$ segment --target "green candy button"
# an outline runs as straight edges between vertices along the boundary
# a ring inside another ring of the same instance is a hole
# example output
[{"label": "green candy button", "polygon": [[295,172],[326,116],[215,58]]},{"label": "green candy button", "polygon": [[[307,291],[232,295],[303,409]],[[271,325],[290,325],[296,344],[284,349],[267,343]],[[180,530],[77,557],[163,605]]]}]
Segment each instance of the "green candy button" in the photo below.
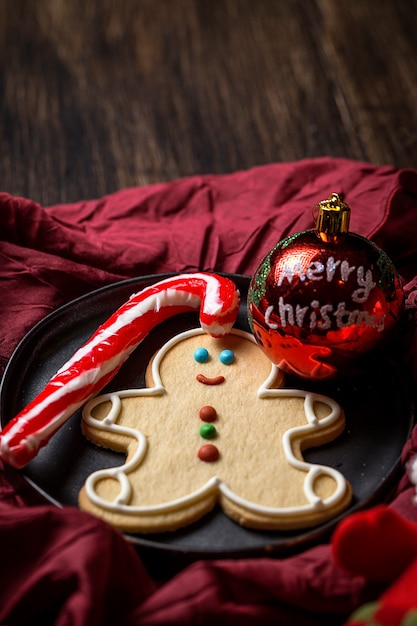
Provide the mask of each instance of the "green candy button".
[{"label": "green candy button", "polygon": [[201,436],[205,439],[213,439],[216,435],[216,429],[214,425],[210,423],[206,423],[201,426],[199,432]]}]

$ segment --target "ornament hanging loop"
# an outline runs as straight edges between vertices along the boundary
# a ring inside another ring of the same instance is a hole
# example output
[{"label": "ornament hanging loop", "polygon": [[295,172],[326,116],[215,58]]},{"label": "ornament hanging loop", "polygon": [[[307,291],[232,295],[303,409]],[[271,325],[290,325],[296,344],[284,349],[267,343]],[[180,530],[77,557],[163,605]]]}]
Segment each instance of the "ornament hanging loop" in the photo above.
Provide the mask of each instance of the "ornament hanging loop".
[{"label": "ornament hanging loop", "polygon": [[338,238],[348,232],[350,220],[350,208],[343,200],[341,194],[333,193],[329,198],[318,203],[313,209],[313,217],[314,215],[314,209],[318,210],[316,221],[316,231],[318,235],[323,241],[328,242],[337,241]]}]

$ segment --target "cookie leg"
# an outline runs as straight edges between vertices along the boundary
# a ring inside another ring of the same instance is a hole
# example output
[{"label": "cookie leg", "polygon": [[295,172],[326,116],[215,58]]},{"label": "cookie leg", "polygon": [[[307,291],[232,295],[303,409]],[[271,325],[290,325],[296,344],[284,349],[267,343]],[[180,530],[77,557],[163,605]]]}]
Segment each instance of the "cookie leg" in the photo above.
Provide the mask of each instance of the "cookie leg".
[{"label": "cookie leg", "polygon": [[353,514],[342,521],[336,529],[332,539],[332,547],[335,560],[344,569],[354,575],[360,575],[373,582],[387,582],[395,580],[417,557],[417,525],[405,519],[384,504],[369,510]]}]

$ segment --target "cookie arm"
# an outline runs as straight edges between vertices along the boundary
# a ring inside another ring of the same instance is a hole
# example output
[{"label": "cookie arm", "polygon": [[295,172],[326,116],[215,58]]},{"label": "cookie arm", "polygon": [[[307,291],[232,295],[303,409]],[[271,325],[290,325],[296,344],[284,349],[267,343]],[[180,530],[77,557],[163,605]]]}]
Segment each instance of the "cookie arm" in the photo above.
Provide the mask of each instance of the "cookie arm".
[{"label": "cookie arm", "polygon": [[83,403],[98,393],[115,375],[131,353],[156,325],[178,313],[191,310],[200,310],[200,322],[203,329],[213,336],[219,337],[229,333],[236,319],[239,307],[239,293],[234,283],[229,279],[212,274],[197,273],[178,275],[161,281],[135,294],[115,312],[50,380],[44,389],[34,400],[9,422],[0,434],[0,459],[17,468],[21,468],[34,458],[41,447],[47,444],[52,436]]}]

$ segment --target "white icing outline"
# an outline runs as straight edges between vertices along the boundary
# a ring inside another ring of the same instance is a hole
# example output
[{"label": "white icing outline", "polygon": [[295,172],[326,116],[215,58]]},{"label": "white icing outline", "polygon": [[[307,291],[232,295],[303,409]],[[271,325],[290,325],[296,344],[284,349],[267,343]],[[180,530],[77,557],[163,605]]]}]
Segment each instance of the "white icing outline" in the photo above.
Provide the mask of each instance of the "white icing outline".
[{"label": "white icing outline", "polygon": [[[206,333],[200,328],[195,328],[176,335],[166,342],[154,358],[152,365],[153,388],[129,389],[98,396],[87,403],[82,412],[83,421],[89,426],[109,432],[113,432],[129,436],[137,440],[138,445],[133,457],[123,465],[117,467],[98,470],[88,476],[85,485],[86,495],[93,504],[107,511],[132,515],[149,515],[166,514],[191,505],[204,499],[217,491],[236,505],[256,514],[268,516],[274,518],[306,514],[333,507],[343,500],[347,491],[347,481],[338,470],[324,465],[308,463],[295,457],[292,451],[292,439],[332,424],[340,418],[341,409],[337,402],[326,396],[296,389],[270,388],[279,374],[279,368],[272,363],[270,373],[258,390],[258,398],[295,397],[304,398],[304,408],[307,424],[289,429],[282,435],[282,443],[285,455],[290,465],[299,470],[306,472],[303,488],[308,504],[292,507],[274,507],[261,505],[250,501],[238,495],[220,478],[215,476],[208,480],[203,486],[191,493],[171,501],[149,506],[132,506],[128,504],[132,491],[127,474],[140,465],[146,454],[147,444],[146,438],[140,430],[121,426],[115,423],[121,409],[121,398],[164,395],[165,391],[159,372],[160,364],[165,355],[176,343],[193,336]],[[113,501],[106,500],[97,494],[95,487],[98,481],[104,478],[110,478],[118,481],[120,485],[120,492]],[[327,475],[334,479],[337,489],[324,501],[313,491],[314,483],[319,475]],[[110,400],[112,408],[103,420],[96,420],[91,413],[95,407]],[[320,402],[332,409],[329,415],[319,420],[314,411],[314,402]],[[231,333],[245,338],[256,344],[253,334],[237,329],[232,329]]]}]

